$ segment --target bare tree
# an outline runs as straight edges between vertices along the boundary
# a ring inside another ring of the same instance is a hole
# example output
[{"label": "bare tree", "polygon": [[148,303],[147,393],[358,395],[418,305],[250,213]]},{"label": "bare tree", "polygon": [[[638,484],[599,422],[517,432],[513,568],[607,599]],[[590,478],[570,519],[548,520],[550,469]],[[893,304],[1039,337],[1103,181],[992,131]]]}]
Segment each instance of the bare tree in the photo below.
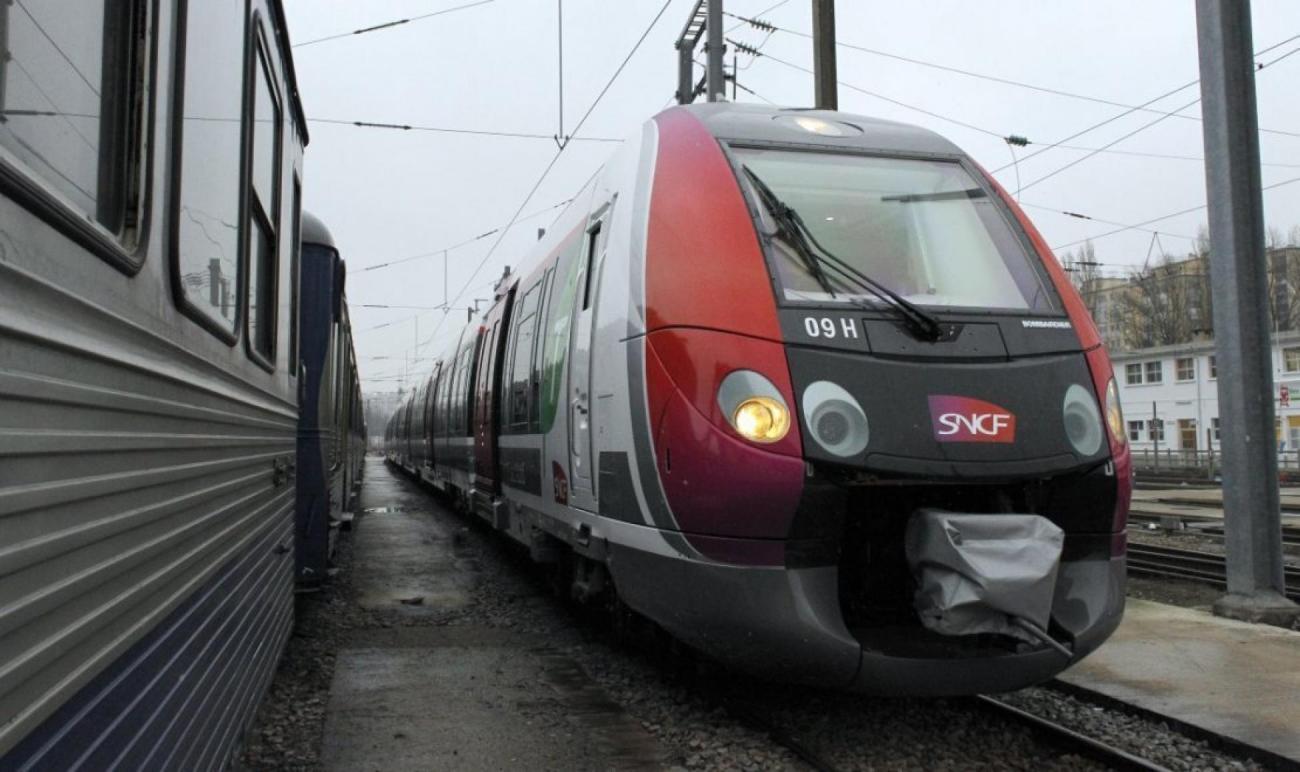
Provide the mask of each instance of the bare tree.
[{"label": "bare tree", "polygon": [[1282,246],[1267,249],[1269,308],[1275,331],[1293,330],[1300,326],[1300,248],[1285,246],[1285,241],[1278,232],[1276,240],[1270,228],[1269,240]]},{"label": "bare tree", "polygon": [[1101,266],[1096,259],[1095,249],[1091,240],[1087,240],[1076,252],[1067,251],[1062,257],[1063,267],[1069,274],[1072,283],[1083,298],[1089,310],[1095,317],[1097,312],[1097,295],[1100,288]]},{"label": "bare tree", "polygon": [[1207,266],[1202,258],[1175,259],[1168,255],[1162,255],[1158,264],[1132,270],[1126,291],[1120,294],[1118,301],[1122,342],[1128,348],[1142,348],[1187,342],[1211,329]]}]

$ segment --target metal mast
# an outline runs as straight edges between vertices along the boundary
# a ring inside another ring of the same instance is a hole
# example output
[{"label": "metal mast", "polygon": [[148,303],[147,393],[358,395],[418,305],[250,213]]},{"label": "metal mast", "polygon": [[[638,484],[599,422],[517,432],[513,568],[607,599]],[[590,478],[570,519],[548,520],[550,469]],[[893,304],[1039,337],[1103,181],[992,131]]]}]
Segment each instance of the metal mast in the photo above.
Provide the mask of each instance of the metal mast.
[{"label": "metal mast", "polygon": [[[675,98],[680,105],[690,103],[701,93],[706,93],[708,101],[725,101],[725,84],[727,78],[724,63],[726,48],[723,29],[723,11],[722,0],[697,0],[675,45],[678,55],[678,85]],[[706,70],[704,78],[697,84],[694,80],[694,53],[701,39],[705,39]]]},{"label": "metal mast", "polygon": [[837,110],[838,104],[834,0],[812,0],[815,99],[814,104],[818,109]]},{"label": "metal mast", "polygon": [[1214,288],[1213,303],[1223,455],[1223,488],[1228,593],[1213,607],[1219,615],[1252,621],[1283,621],[1295,618],[1300,610],[1284,596],[1269,312],[1250,6],[1249,0],[1196,0],[1210,240],[1210,271]]}]

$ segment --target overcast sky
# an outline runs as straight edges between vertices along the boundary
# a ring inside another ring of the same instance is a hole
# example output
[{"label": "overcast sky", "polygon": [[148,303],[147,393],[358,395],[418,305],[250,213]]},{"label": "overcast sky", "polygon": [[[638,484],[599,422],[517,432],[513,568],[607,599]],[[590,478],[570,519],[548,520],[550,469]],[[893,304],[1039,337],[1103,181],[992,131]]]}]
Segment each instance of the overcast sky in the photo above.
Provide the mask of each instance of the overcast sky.
[{"label": "overcast sky", "polygon": [[[440,326],[443,312],[360,307],[364,305],[433,306],[444,302],[443,258],[430,256],[367,272],[364,268],[461,243],[507,222],[557,151],[551,140],[376,129],[312,122],[304,172],[305,206],[327,222],[349,266],[348,293],[366,390],[393,391],[419,339],[418,375],[464,322],[464,311],[455,312]],[[293,52],[308,118],[552,135],[559,130],[556,0],[494,0],[487,4],[375,32],[303,46]],[[1136,106],[1199,77],[1192,0],[932,0],[922,3],[838,0],[839,41],[964,70]],[[838,62],[840,81],[968,125],[964,126],[840,86],[840,110],[923,125],[952,139],[1015,190],[1018,181],[1005,135],[1019,135],[1048,146],[1125,109],[970,77],[840,47]],[[1130,225],[1205,203],[1204,176],[1199,161],[1101,153],[1038,184],[1029,184],[1087,153],[1056,147],[1018,165],[1022,202],[1054,248],[1113,230],[1115,226],[1063,216],[1060,209]],[[663,0],[563,0],[565,131],[569,133],[663,5]],[[621,139],[667,104],[676,85],[674,43],[694,0],[674,0],[578,135]],[[1264,185],[1300,178],[1300,54],[1267,67],[1257,74],[1260,126],[1294,134],[1260,133]],[[474,2],[466,0],[286,0],[291,36],[296,43]],[[486,297],[504,265],[515,265],[553,214],[520,221],[470,283],[495,236],[449,252],[450,296],[469,283],[468,298]],[[570,197],[613,150],[611,143],[575,141],[566,149],[523,213],[535,213]],[[780,105],[807,106],[812,102],[811,76],[772,59],[740,56],[740,84]],[[1201,123],[1174,116],[1113,146],[1115,151],[1201,157]],[[1300,1],[1254,0],[1254,48],[1265,49],[1300,34]],[[1112,274],[1143,263],[1152,247],[1152,233],[1130,230],[1095,240],[1098,258]],[[810,41],[787,32],[765,34],[743,25],[729,35],[786,62],[812,68]],[[1199,212],[1153,223],[1165,252],[1183,255],[1206,217]],[[1299,182],[1264,193],[1269,223],[1285,231],[1300,223]],[[1073,146],[1096,149],[1160,117],[1139,111],[1069,142]],[[810,0],[787,0],[762,17],[794,32],[810,32]],[[725,0],[727,12],[750,16],[776,4],[777,0]],[[1170,111],[1200,96],[1193,86],[1152,105]],[[1298,38],[1258,58],[1265,63],[1300,48]],[[761,101],[741,91],[738,101]]]}]

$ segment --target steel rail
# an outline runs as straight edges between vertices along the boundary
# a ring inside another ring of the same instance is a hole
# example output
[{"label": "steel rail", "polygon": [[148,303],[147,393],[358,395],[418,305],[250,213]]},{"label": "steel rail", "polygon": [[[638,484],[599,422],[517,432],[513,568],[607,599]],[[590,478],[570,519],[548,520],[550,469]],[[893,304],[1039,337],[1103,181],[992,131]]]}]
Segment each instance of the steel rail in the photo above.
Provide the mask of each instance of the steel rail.
[{"label": "steel rail", "polygon": [[1114,746],[1080,733],[1063,725],[1013,706],[994,697],[983,695],[976,695],[970,699],[984,709],[1011,721],[1025,726],[1041,739],[1052,745],[1066,748],[1079,755],[1100,763],[1111,769],[1127,772],[1168,772],[1168,768],[1154,763]]},{"label": "steel rail", "polygon": [[[1128,569],[1130,574],[1160,578],[1171,578],[1196,581],[1226,588],[1227,580],[1226,558],[1218,554],[1131,542],[1128,546]],[[1285,595],[1290,599],[1300,601],[1300,567],[1284,566]]]}]

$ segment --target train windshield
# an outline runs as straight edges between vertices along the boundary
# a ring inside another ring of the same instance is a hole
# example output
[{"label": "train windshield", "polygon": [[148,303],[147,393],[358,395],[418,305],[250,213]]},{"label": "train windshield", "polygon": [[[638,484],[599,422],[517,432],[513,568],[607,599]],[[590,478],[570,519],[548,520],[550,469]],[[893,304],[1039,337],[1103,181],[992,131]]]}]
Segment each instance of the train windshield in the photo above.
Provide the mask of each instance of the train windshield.
[{"label": "train windshield", "polygon": [[[743,181],[761,214],[760,231],[770,236],[770,253],[785,301],[882,303],[878,295],[867,293],[851,274],[865,275],[915,305],[1029,311],[1055,310],[1054,300],[1022,244],[995,203],[969,173],[957,162],[735,147],[733,151],[742,167],[750,172]],[[848,265],[849,271],[826,270],[787,240],[755,188],[754,177],[761,179],[782,203],[797,213],[819,250]]]}]

